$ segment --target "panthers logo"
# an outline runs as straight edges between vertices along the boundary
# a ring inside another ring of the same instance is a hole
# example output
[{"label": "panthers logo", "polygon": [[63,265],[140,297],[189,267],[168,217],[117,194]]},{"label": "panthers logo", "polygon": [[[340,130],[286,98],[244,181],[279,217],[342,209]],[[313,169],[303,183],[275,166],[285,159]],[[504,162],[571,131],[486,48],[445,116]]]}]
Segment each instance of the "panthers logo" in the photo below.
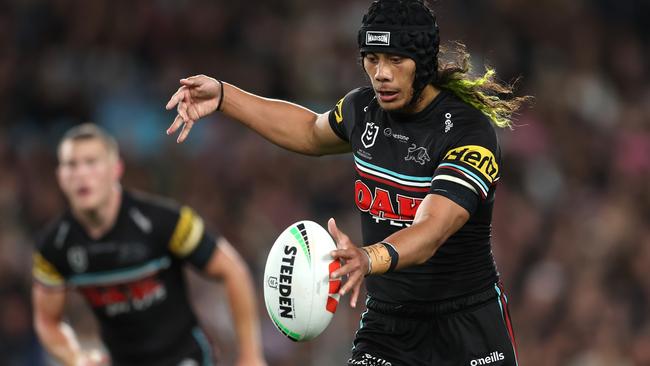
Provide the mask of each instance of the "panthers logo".
[{"label": "panthers logo", "polygon": [[431,160],[428,155],[427,150],[423,147],[418,147],[413,143],[408,149],[407,157],[405,157],[405,161],[413,161],[421,165],[423,165]]}]

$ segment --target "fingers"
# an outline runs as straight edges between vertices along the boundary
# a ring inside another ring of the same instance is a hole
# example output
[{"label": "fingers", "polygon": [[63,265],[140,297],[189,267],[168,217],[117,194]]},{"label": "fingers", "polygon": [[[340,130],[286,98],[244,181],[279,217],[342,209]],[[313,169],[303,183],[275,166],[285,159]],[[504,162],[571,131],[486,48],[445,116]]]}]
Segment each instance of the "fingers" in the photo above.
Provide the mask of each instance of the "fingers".
[{"label": "fingers", "polygon": [[359,294],[360,293],[361,281],[359,281],[356,286],[354,286],[350,302],[350,306],[353,308],[356,308],[356,305]]},{"label": "fingers", "polygon": [[195,77],[188,77],[190,78],[186,78],[180,79],[180,83],[185,86],[190,87],[195,86],[197,85],[197,81],[194,79],[193,78]]},{"label": "fingers", "polygon": [[[334,280],[335,279],[342,277],[358,269],[359,269],[359,265],[353,261],[349,261],[333,272],[332,272],[331,276]],[[346,258],[342,256],[341,256],[340,258]],[[349,258],[351,256],[345,256]]]},{"label": "fingers", "polygon": [[345,264],[331,274],[331,279],[337,279],[347,275],[348,277],[338,293],[342,296],[351,290],[352,294],[349,305],[355,309],[358,298],[361,284],[367,271],[364,271],[363,254],[358,248],[351,243],[347,236],[340,231],[337,227],[334,219],[332,217],[328,222],[328,229],[330,233],[336,241],[339,249],[335,250],[330,253],[334,259],[342,260]]},{"label": "fingers", "polygon": [[[358,272],[360,271],[355,271],[349,276],[347,280],[344,284],[339,291],[339,295],[343,296],[349,291],[360,285],[362,280],[363,280],[363,276]],[[353,298],[352,300],[351,298],[351,304],[352,302]]]},{"label": "fingers", "polygon": [[183,126],[183,128],[177,139],[177,143],[182,143],[187,137],[194,123],[193,121],[189,120]]},{"label": "fingers", "polygon": [[174,120],[166,132],[169,135],[174,134],[182,125],[183,127],[177,139],[178,144],[179,143],[183,142],[187,137],[195,121],[199,119],[200,117],[195,105],[193,105],[190,94],[189,88],[195,88],[201,85],[201,75],[186,78],[179,80],[182,85],[172,96],[166,105],[166,109],[170,110],[176,107],[178,113]]},{"label": "fingers", "polygon": [[328,221],[328,230],[330,234],[334,239],[337,244],[340,240],[340,234],[341,234],[336,225],[335,219],[331,217]]},{"label": "fingers", "polygon": [[183,142],[186,138],[193,125],[194,121],[198,119],[198,117],[192,119],[188,113],[188,106],[191,106],[194,115],[198,115],[194,106],[192,105],[190,96],[185,87],[181,87],[172,97],[168,103],[167,107],[175,105],[177,106],[177,114],[171,126],[167,129],[166,133],[169,135],[175,133],[182,124],[183,128],[177,139],[178,144],[179,143]]},{"label": "fingers", "polygon": [[188,105],[190,105],[186,97],[184,100],[178,103],[177,111],[178,113],[182,118],[184,122],[188,122],[191,119],[188,114]]},{"label": "fingers", "polygon": [[340,231],[337,226],[334,218],[330,218],[328,221],[328,230],[333,238],[338,248],[343,249],[348,249],[351,245],[349,239],[346,234]]},{"label": "fingers", "polygon": [[183,118],[179,115],[177,115],[174,120],[173,122],[167,130],[166,132],[168,136],[176,132],[180,126],[184,123]]},{"label": "fingers", "polygon": [[183,101],[183,102],[179,103],[179,113],[184,113],[180,115],[186,120],[184,121],[191,121],[193,122],[198,120],[202,117],[199,112],[196,104],[193,102],[192,97],[189,92],[187,92]]},{"label": "fingers", "polygon": [[169,110],[173,109],[184,97],[183,94],[184,87],[180,87],[172,96],[166,105],[166,109]]},{"label": "fingers", "polygon": [[200,74],[202,75],[196,75],[181,79],[180,78],[180,83],[183,85],[190,87],[197,87],[204,83],[204,79],[208,77],[207,76]]},{"label": "fingers", "polygon": [[199,75],[187,78],[181,79],[180,82],[182,85],[172,96],[166,105],[166,109],[169,110],[173,109],[178,103],[185,99],[189,96],[189,89],[194,88],[200,87],[202,83],[201,78],[204,75]]},{"label": "fingers", "polygon": [[178,114],[172,124],[167,130],[166,133],[169,135],[174,133],[184,122],[190,120],[186,112],[187,108],[187,104],[182,102],[186,98],[184,89],[182,86],[171,98],[166,107],[168,110],[176,106]]},{"label": "fingers", "polygon": [[201,118],[202,116],[200,115],[196,105],[193,103],[189,103],[188,107],[186,109],[186,113],[191,120],[195,121]]},{"label": "fingers", "polygon": [[341,248],[330,252],[330,256],[331,255],[333,259],[337,259],[342,260],[346,262],[351,261],[359,257],[356,247],[350,247],[346,248]]}]

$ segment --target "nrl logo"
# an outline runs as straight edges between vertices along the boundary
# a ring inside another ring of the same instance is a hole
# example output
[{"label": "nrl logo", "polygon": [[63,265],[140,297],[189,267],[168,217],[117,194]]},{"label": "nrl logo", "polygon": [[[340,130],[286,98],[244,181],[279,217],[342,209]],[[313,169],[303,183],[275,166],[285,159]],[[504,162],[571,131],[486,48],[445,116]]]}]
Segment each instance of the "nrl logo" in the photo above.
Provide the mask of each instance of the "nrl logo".
[{"label": "nrl logo", "polygon": [[67,258],[71,268],[78,273],[85,272],[88,266],[88,258],[86,250],[80,246],[73,246],[68,249],[67,254]]},{"label": "nrl logo", "polygon": [[373,146],[375,142],[376,138],[378,134],[379,127],[377,126],[372,122],[367,122],[365,128],[365,129],[361,137],[361,141],[363,145],[365,148],[369,148]]},{"label": "nrl logo", "polygon": [[370,45],[389,46],[390,44],[390,32],[380,31],[366,31],[366,45]]}]

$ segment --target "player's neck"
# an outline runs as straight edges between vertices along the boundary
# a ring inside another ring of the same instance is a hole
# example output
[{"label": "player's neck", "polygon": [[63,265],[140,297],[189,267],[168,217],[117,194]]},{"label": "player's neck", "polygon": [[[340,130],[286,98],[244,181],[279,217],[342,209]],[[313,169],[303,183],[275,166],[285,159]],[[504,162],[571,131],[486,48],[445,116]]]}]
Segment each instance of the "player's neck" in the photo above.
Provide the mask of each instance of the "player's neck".
[{"label": "player's neck", "polygon": [[117,184],[113,189],[106,202],[98,207],[97,209],[80,211],[73,208],[73,214],[77,220],[84,228],[89,236],[93,239],[98,239],[107,233],[114,225],[118,215],[122,199],[122,188]]},{"label": "player's neck", "polygon": [[411,113],[418,113],[425,109],[437,97],[440,92],[440,90],[429,83],[423,90],[420,97],[418,102]]}]

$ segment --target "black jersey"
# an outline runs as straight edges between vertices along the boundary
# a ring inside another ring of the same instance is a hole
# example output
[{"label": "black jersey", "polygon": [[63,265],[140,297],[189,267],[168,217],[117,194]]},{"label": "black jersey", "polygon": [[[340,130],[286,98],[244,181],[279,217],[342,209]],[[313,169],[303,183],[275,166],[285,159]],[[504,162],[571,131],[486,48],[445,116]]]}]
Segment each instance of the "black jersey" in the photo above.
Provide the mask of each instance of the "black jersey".
[{"label": "black jersey", "polygon": [[339,101],[329,115],[330,125],[339,137],[350,143],[353,154],[356,177],[354,185],[355,202],[361,213],[363,245],[374,244],[412,223],[418,206],[428,193],[446,196],[466,209],[471,214],[468,222],[445,242],[431,258],[421,265],[367,278],[366,287],[371,297],[390,302],[432,302],[472,293],[492,286],[498,279],[491,251],[491,218],[496,184],[499,178],[500,151],[494,129],[489,119],[478,110],[466,104],[445,89],[423,110],[415,115],[386,112],[379,105],[371,87],[355,89]]},{"label": "black jersey", "polygon": [[180,207],[158,198],[124,192],[117,219],[112,229],[99,239],[92,239],[68,211],[47,230],[38,244],[34,256],[33,276],[38,282],[48,287],[74,287],[80,291],[99,321],[102,339],[110,352],[114,364],[164,364],[163,360],[173,357],[197,331],[197,320],[189,303],[182,270],[183,261],[187,261],[200,269],[204,267],[216,247],[214,238],[205,233],[202,219],[189,207]]}]

